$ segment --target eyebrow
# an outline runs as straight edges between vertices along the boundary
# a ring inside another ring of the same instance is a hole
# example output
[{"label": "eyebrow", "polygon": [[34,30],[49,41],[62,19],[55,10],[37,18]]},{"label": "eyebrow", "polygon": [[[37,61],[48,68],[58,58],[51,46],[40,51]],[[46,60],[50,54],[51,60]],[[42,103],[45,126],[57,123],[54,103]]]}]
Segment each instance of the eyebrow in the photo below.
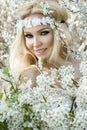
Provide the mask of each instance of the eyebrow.
[{"label": "eyebrow", "polygon": [[[47,29],[51,30],[51,28],[47,27],[43,27],[45,28],[41,28],[41,29],[36,32],[38,32],[42,31],[46,29],[49,30]],[[29,31],[25,29],[24,32],[25,33],[32,33],[30,32]]]}]

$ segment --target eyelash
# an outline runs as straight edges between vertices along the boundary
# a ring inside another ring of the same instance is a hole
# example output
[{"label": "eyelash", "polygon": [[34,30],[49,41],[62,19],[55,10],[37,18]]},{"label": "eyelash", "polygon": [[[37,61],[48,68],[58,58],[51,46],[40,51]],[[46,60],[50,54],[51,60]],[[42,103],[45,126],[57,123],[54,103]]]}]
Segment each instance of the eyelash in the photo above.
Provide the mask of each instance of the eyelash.
[{"label": "eyelash", "polygon": [[50,32],[48,31],[45,31],[41,32],[41,36],[42,34],[43,36],[48,34]]},{"label": "eyelash", "polygon": [[28,38],[32,38],[34,36],[30,34],[26,34],[25,37]]},{"label": "eyelash", "polygon": [[[48,34],[50,32],[48,31],[44,31],[39,34],[43,36],[44,36]],[[33,38],[33,35],[31,34],[25,34],[25,37],[28,38]]]}]

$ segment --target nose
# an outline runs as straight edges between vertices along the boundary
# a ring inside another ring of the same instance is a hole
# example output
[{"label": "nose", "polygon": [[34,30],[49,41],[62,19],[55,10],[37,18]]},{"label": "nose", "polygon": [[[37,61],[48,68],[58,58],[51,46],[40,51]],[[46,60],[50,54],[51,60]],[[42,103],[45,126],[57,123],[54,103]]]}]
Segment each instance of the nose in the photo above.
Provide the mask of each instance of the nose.
[{"label": "nose", "polygon": [[40,38],[37,36],[34,37],[33,46],[35,47],[39,47],[41,44]]}]

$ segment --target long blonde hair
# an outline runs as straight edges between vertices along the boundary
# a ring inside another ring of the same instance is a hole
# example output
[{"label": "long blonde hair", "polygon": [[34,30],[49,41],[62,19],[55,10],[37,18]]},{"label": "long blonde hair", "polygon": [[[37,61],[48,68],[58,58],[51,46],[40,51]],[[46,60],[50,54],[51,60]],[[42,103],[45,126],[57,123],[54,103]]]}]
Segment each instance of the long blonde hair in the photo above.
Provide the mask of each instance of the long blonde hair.
[{"label": "long blonde hair", "polygon": [[[36,64],[37,60],[37,58],[29,52],[29,49],[28,51],[25,45],[25,40],[23,32],[23,29],[17,33],[16,39],[14,43],[10,48],[10,66],[11,70],[12,70],[16,73],[20,74],[23,70],[33,64]],[[61,21],[61,23],[60,23],[62,28],[65,32],[66,35],[69,42],[71,42],[71,41],[66,22],[68,18],[68,15],[65,9],[65,8],[59,6],[57,2],[57,0],[45,0],[48,1],[49,5],[49,10],[53,11],[52,16],[56,21]],[[66,59],[67,55],[67,49],[65,48],[64,47],[61,43],[63,43],[59,40],[60,41],[55,40],[56,38],[55,36],[54,39],[54,43],[52,53],[49,59],[50,64],[52,61],[55,64],[59,64],[61,65],[65,62],[62,62]],[[44,15],[43,12],[43,10],[39,4],[42,0],[37,0],[37,1],[29,3],[28,5],[28,3],[21,8],[20,15],[20,19],[24,19],[30,15],[33,14],[39,14]]]}]

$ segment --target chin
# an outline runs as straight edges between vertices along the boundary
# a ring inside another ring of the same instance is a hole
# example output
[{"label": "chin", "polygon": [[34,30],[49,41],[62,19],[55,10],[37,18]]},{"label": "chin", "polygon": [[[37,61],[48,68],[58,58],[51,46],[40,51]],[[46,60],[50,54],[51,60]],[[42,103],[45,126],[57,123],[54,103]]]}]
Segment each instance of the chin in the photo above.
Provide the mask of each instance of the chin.
[{"label": "chin", "polygon": [[43,59],[41,60],[47,59],[46,56],[41,56],[36,58],[41,59]]},{"label": "chin", "polygon": [[50,55],[51,54],[47,54],[45,53],[44,55],[40,55],[36,57],[39,59],[44,59],[42,60],[49,59]]}]

